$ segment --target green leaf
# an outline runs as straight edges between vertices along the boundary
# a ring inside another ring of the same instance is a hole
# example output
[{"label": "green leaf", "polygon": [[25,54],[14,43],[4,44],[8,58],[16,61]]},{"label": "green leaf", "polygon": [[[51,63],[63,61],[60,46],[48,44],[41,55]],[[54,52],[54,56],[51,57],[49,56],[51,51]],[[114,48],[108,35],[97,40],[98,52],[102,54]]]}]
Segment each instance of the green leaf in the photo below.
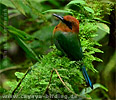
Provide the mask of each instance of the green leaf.
[{"label": "green leaf", "polygon": [[17,36],[24,40],[30,40],[34,38],[34,37],[26,33],[25,32],[15,28],[16,27],[11,26],[7,26],[8,30],[8,31]]},{"label": "green leaf", "polygon": [[103,60],[97,57],[95,57],[96,61],[101,62],[103,62]]},{"label": "green leaf", "polygon": [[92,92],[94,90],[98,88],[101,88],[105,90],[106,91],[108,91],[108,89],[102,85],[98,83],[97,83],[93,85],[93,90],[89,87],[87,88],[85,88],[81,91],[80,95],[84,95]]},{"label": "green leaf", "polygon": [[10,0],[0,0],[0,3],[6,5],[8,7],[15,8],[15,7]]},{"label": "green leaf", "polygon": [[22,0],[10,0],[15,7],[24,15],[26,15],[25,10],[26,10],[26,6],[23,4]]},{"label": "green leaf", "polygon": [[22,79],[24,75],[24,73],[19,72],[15,72],[15,76],[17,76],[17,78]]},{"label": "green leaf", "polygon": [[53,0],[55,1],[51,0],[48,0],[50,3],[57,7],[61,6],[60,3],[61,2],[59,2],[56,0],[57,1]]},{"label": "green leaf", "polygon": [[[39,30],[33,33],[33,36],[40,40],[45,41],[50,40],[52,36],[52,32],[54,28],[54,26],[45,26],[40,29],[42,30]],[[46,32],[46,30],[47,30],[47,31]],[[44,33],[44,34],[43,35],[43,33]]]},{"label": "green leaf", "polygon": [[93,39],[97,41],[99,41],[103,38],[108,34],[110,30],[108,26],[106,24],[102,23],[97,23],[97,25],[98,29],[96,33],[99,35],[93,38]]},{"label": "green leaf", "polygon": [[39,61],[39,58],[38,57],[32,49],[21,39],[15,35],[11,33],[11,35],[15,38],[19,45],[27,54],[27,55],[36,60]]},{"label": "green leaf", "polygon": [[88,7],[84,6],[84,9],[89,12],[94,13],[94,10]]},{"label": "green leaf", "polygon": [[110,33],[110,29],[109,28],[106,24],[102,23],[97,23],[98,28],[102,30],[107,33]]},{"label": "green leaf", "polygon": [[0,44],[5,43],[7,41],[7,37],[3,36],[0,36]]},{"label": "green leaf", "polygon": [[94,17],[94,20],[97,20],[104,23],[110,24],[110,22],[109,22],[97,17]]},{"label": "green leaf", "polygon": [[42,80],[38,83],[44,85],[48,85],[50,83],[45,81],[46,80]]},{"label": "green leaf", "polygon": [[5,26],[8,25],[8,9],[6,5],[5,7],[5,5],[0,3],[0,32],[4,34],[7,34],[7,28],[6,30]]},{"label": "green leaf", "polygon": [[65,10],[52,9],[50,10],[48,10],[41,13],[45,13],[50,12],[62,13],[66,13],[73,14],[72,12]]},{"label": "green leaf", "polygon": [[74,0],[70,2],[66,5],[68,6],[74,4],[86,4],[86,2],[82,0]]}]

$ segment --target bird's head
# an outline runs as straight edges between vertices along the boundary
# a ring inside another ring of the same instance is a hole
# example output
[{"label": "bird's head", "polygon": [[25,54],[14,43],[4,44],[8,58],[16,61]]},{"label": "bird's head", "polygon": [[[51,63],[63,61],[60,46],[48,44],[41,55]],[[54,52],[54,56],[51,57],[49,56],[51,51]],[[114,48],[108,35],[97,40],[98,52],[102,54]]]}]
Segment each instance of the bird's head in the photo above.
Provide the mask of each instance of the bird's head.
[{"label": "bird's head", "polygon": [[79,33],[79,21],[75,18],[69,15],[63,17],[55,14],[52,15],[60,19],[61,21],[54,29],[53,33],[55,33],[57,31],[70,32],[75,33]]}]

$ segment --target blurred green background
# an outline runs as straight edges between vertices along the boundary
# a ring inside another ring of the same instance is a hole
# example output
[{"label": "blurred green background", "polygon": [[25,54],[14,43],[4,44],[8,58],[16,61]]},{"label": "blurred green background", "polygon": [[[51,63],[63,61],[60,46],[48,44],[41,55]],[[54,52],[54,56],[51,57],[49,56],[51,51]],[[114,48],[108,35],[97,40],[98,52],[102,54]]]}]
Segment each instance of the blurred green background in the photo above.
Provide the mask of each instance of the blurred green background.
[{"label": "blurred green background", "polygon": [[[95,82],[93,83],[98,82],[103,85],[108,89],[108,92],[105,92],[101,89],[94,90],[92,94],[89,95],[94,95],[94,97],[103,100],[109,99],[110,100],[116,99],[116,94],[115,90],[116,90],[115,86],[116,86],[115,80],[116,64],[115,39],[116,35],[116,27],[115,29],[116,21],[115,19],[116,15],[116,10],[115,1],[113,0],[58,0],[0,0],[0,55],[0,95],[3,95],[5,91],[6,91],[10,89],[6,82],[10,80],[11,81],[12,81],[16,80],[16,76],[13,74],[17,71],[21,72],[25,72],[28,67],[33,65],[39,58],[40,56],[45,55],[49,52],[51,51],[50,46],[53,45],[52,33],[55,26],[56,25],[58,24],[59,20],[53,18],[52,13],[56,13],[63,16],[66,15],[72,15],[79,19],[80,23],[85,22],[91,19],[91,21],[96,21],[98,26],[96,33],[99,35],[93,39],[102,44],[102,46],[98,48],[100,49],[105,53],[95,53],[95,57],[96,56],[103,60],[103,62],[99,62],[99,63],[95,61],[93,62],[94,68],[98,71],[97,75],[96,73],[89,73],[91,78]],[[7,24],[12,26],[6,27],[9,29],[4,28]],[[21,38],[22,40],[19,39]]]}]

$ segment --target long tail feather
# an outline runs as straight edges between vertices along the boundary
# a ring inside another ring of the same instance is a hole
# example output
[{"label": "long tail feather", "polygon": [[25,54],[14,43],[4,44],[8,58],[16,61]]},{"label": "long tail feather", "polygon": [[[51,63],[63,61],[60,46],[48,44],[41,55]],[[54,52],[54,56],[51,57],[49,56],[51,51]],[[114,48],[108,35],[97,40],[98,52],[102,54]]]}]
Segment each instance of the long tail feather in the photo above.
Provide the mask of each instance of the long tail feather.
[{"label": "long tail feather", "polygon": [[92,88],[90,89],[93,89],[93,86],[91,81],[89,77],[85,68],[85,66],[83,66],[82,69],[83,75],[86,81],[87,85],[88,85]]}]

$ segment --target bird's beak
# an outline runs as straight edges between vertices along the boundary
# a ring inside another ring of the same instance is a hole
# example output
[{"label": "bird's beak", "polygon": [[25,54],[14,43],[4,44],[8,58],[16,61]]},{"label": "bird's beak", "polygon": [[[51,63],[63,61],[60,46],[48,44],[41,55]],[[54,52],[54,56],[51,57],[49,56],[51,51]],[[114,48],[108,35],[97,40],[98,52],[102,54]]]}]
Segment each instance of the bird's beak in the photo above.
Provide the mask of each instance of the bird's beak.
[{"label": "bird's beak", "polygon": [[53,14],[53,16],[57,17],[59,19],[63,22],[64,22],[64,18],[63,17],[56,14]]},{"label": "bird's beak", "polygon": [[53,16],[57,17],[59,19],[64,23],[72,30],[72,24],[68,21],[66,21],[63,17],[56,14],[53,14]]}]

